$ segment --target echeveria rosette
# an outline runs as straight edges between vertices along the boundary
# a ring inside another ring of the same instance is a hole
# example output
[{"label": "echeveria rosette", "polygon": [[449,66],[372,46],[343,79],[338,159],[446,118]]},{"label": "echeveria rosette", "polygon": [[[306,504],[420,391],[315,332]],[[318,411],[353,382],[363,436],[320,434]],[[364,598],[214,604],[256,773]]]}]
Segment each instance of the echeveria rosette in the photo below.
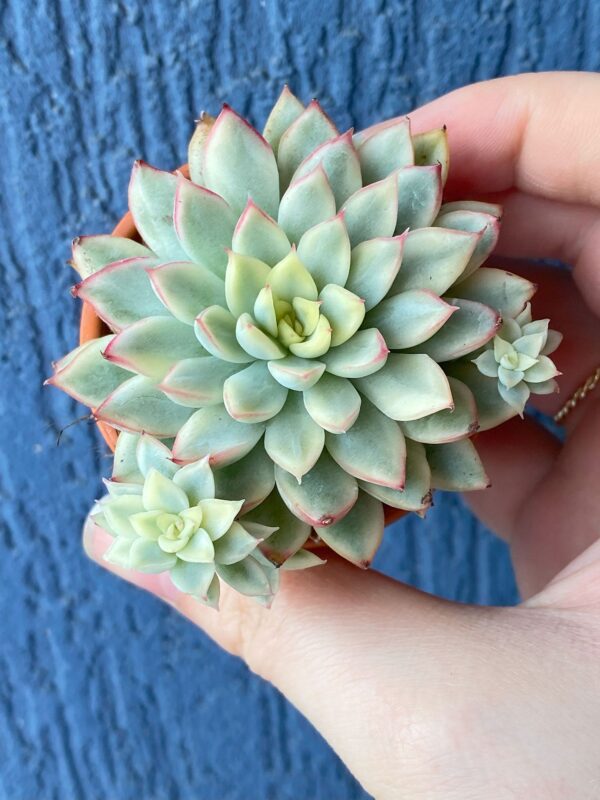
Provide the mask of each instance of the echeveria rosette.
[{"label": "echeveria rosette", "polygon": [[58,363],[52,381],[92,407],[96,417],[125,432],[144,431],[164,440],[174,437],[173,456],[180,465],[208,456],[217,478],[221,473],[232,486],[239,475],[258,515],[277,515],[283,502],[299,524],[315,528],[328,545],[359,565],[368,563],[384,531],[381,503],[423,513],[431,501],[431,488],[480,489],[489,483],[469,437],[480,427],[492,427],[515,413],[470,361],[497,333],[502,320],[519,315],[536,287],[514,274],[481,266],[497,241],[500,207],[476,202],[440,203],[449,160],[444,130],[412,135],[408,119],[393,121],[361,134],[339,133],[315,100],[305,108],[286,88],[271,113],[262,136],[226,105],[217,119],[203,116],[189,146],[190,179],[136,163],[130,184],[129,206],[144,244],[113,237],[89,237],[75,241],[73,260],[83,279],[73,293],[91,304],[113,333],[82,346]]},{"label": "echeveria rosette", "polygon": [[515,319],[507,318],[496,336],[489,342],[487,347],[473,362],[482,374],[488,377],[497,379],[498,392],[505,402],[521,416],[531,393],[541,395],[557,392],[559,388],[555,379],[560,374],[552,360],[548,356],[554,352],[560,344],[562,336],[559,332],[549,329],[549,319],[532,321],[530,303]]},{"label": "echeveria rosette", "polygon": [[314,554],[300,548],[307,536],[307,529],[295,536],[288,530],[278,534],[279,527],[264,525],[249,516],[241,516],[247,506],[246,501],[217,498],[218,486],[206,457],[182,467],[173,462],[171,452],[163,443],[147,435],[122,434],[116,455],[113,478],[105,483],[109,493],[98,501],[92,515],[93,520],[113,536],[114,541],[105,554],[105,559],[124,568],[149,573],[168,572],[175,586],[181,591],[192,595],[211,606],[218,607],[221,581],[225,582],[237,591],[269,604],[278,587],[282,544],[287,547],[285,568],[290,570],[324,563]]}]

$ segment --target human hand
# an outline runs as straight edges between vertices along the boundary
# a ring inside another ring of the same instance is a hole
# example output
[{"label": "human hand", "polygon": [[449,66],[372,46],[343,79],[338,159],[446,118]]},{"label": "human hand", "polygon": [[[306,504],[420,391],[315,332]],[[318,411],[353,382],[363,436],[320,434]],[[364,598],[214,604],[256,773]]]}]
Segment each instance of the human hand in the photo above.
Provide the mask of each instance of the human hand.
[{"label": "human hand", "polygon": [[[564,446],[530,419],[513,421],[477,437],[477,446],[494,487],[467,498],[479,517],[510,542],[520,588],[528,599],[518,608],[476,608],[446,602],[333,558],[324,568],[288,574],[270,611],[234,592],[223,591],[219,614],[176,590],[167,576],[126,572],[101,560],[112,538],[88,521],[85,532],[86,552],[111,571],[167,600],[230,652],[242,657],[254,671],[277,686],[318,728],[369,792],[381,800],[516,798],[530,800],[583,800],[600,796],[600,468],[600,393],[597,389],[566,418],[567,439]],[[497,253],[510,258],[558,258],[574,265],[572,275],[547,268],[526,268],[540,286],[536,301],[536,317],[549,316],[566,337],[554,360],[562,372],[560,397],[531,397],[538,407],[553,414],[600,363],[600,207],[600,76],[580,72],[517,76],[467,87],[429,104],[410,115],[415,131],[448,125],[452,161],[447,195],[501,201],[506,209]]]}]

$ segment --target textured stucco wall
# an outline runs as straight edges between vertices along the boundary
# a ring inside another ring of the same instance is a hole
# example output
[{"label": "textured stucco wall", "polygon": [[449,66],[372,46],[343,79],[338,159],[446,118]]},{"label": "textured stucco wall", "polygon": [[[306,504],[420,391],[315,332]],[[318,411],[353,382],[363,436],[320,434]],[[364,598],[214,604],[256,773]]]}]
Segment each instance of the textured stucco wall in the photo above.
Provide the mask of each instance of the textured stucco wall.
[{"label": "textured stucco wall", "polygon": [[[531,69],[598,69],[600,58],[600,2],[579,0],[256,0],[5,0],[0,5],[0,403],[0,606],[0,796],[2,800],[342,800],[366,797],[319,736],[280,696],[158,602],[120,583],[85,560],[79,547],[79,527],[110,465],[95,428],[85,423],[67,430],[58,449],[55,433],[83,410],[58,392],[40,388],[50,362],[75,344],[78,308],[67,292],[75,274],[65,265],[70,238],[76,233],[108,231],[123,210],[130,163],[138,155],[165,169],[182,162],[194,117],[202,107],[214,111],[224,99],[259,123],[285,80],[305,99],[317,94],[341,126],[365,124],[401,112],[445,91],[474,80]],[[515,588],[505,548],[475,522],[458,498],[441,497],[425,523],[409,518],[389,530],[377,564],[397,577],[449,597],[486,603],[514,603]]]}]

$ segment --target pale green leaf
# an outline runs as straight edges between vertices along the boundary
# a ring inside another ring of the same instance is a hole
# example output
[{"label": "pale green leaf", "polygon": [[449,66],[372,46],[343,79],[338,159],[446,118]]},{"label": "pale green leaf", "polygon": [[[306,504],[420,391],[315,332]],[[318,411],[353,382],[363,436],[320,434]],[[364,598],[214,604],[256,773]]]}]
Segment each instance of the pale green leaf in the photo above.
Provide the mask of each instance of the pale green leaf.
[{"label": "pale green leaf", "polygon": [[325,430],[335,434],[341,434],[351,428],[357,418],[361,404],[361,398],[357,391],[349,380],[326,373],[314,386],[304,390],[303,396],[306,409],[314,421]]},{"label": "pale green leaf", "polygon": [[358,479],[394,488],[400,488],[404,485],[405,473],[406,449],[403,435],[398,423],[388,417],[363,398],[357,419],[347,432],[340,434],[327,433],[326,438],[326,447],[329,453],[344,470]]},{"label": "pale green leaf", "polygon": [[95,411],[96,419],[106,422],[119,430],[134,432],[145,432],[158,438],[167,438],[175,435],[191,414],[192,409],[175,404],[156,387],[153,382],[144,376],[134,376],[120,385]]},{"label": "pale green leaf", "polygon": [[387,417],[398,420],[411,420],[426,416],[442,409],[452,407],[452,398],[449,383],[443,371],[432,359],[425,355],[401,354],[393,353],[388,356],[385,366],[372,375],[357,380],[356,385],[360,392],[370,399]]},{"label": "pale green leaf", "polygon": [[267,264],[272,266],[284,258],[290,250],[290,243],[284,231],[276,222],[249,199],[245,209],[238,221],[234,231],[231,247],[233,251],[242,255],[252,256]]},{"label": "pale green leaf", "polygon": [[328,453],[324,451],[314,467],[302,477],[302,482],[298,483],[296,477],[278,466],[275,467],[276,484],[282,498],[292,513],[310,525],[329,525],[341,518],[350,510],[356,501],[358,494],[356,480],[336,464]]},{"label": "pale green leaf", "polygon": [[177,320],[192,326],[195,319],[202,310],[208,306],[225,304],[225,286],[223,280],[202,265],[189,262],[170,262],[148,271],[149,278],[158,298]]},{"label": "pale green leaf", "polygon": [[181,245],[175,230],[173,218],[176,189],[178,184],[178,179],[174,174],[154,168],[142,161],[136,161],[132,171],[128,192],[129,208],[136,228],[146,245],[159,257],[166,260],[186,260],[187,255]]},{"label": "pale green leaf", "polygon": [[339,555],[358,566],[365,569],[369,566],[383,538],[384,526],[384,515],[381,503],[364,492],[360,492],[357,500],[350,512],[336,523],[326,527],[318,527],[317,531],[322,540]]},{"label": "pale green leaf", "polygon": [[254,363],[230,377],[225,381],[223,389],[223,401],[228,412],[233,418],[241,422],[264,422],[279,413],[285,403],[288,391],[271,376],[267,364],[263,361]]},{"label": "pale green leaf", "polygon": [[383,367],[388,357],[389,350],[380,332],[374,328],[359,331],[348,341],[342,345],[331,349],[323,357],[327,372],[344,378],[359,378],[373,374]]},{"label": "pale green leaf", "polygon": [[[236,215],[223,198],[201,186],[197,186],[179,175],[175,200],[174,223],[178,238],[188,259],[202,265],[216,276],[224,278],[227,259],[225,249],[231,246],[233,232],[237,219]],[[174,260],[174,255],[168,260]]]},{"label": "pale green leaf", "polygon": [[216,467],[233,463],[247,454],[259,440],[264,432],[264,423],[251,424],[238,422],[231,418],[223,405],[215,405],[196,411],[180,429],[177,434],[173,448],[173,456],[178,463],[187,463],[210,455],[210,463]]},{"label": "pale green leaf", "polygon": [[225,104],[205,142],[202,173],[205,186],[223,197],[229,204],[235,213],[241,214],[250,196],[256,204],[272,217],[276,216],[279,200],[279,174],[274,154],[268,143],[242,118]]},{"label": "pale green leaf", "polygon": [[271,420],[267,426],[265,437],[265,449],[273,461],[281,467],[292,474],[299,480],[314,466],[323,449],[325,436],[323,430],[312,418],[305,409],[302,398],[302,393],[290,391],[285,404],[279,414]]}]

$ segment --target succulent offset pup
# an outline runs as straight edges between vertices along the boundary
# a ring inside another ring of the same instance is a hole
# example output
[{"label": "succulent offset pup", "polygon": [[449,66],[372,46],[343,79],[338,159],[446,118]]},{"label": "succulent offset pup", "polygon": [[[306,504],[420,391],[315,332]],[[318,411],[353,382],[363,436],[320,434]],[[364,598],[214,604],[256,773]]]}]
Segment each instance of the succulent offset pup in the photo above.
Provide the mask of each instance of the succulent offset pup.
[{"label": "succulent offset pup", "polygon": [[[168,572],[178,590],[194,595],[212,607],[218,607],[221,580],[242,593],[269,605],[278,585],[277,556],[286,545],[278,528],[263,525],[246,516],[247,506],[244,501],[217,499],[218,488],[207,457],[181,467],[174,463],[170,450],[158,440],[145,434],[139,435],[123,434],[120,440],[113,480],[104,481],[109,493],[97,503],[91,517],[115,538],[105,555],[106,560],[125,568],[150,573]],[[300,548],[284,562],[283,569],[298,569],[325,563],[315,554]],[[265,541],[270,538],[276,550],[270,560],[271,546]]]},{"label": "succulent offset pup", "polygon": [[[555,392],[557,371],[548,356],[561,341],[545,320],[533,322],[529,303],[536,286],[515,274],[482,266],[498,240],[500,206],[472,201],[441,204],[449,157],[444,129],[411,135],[409,119],[394,120],[362,134],[340,134],[315,100],[304,106],[285,88],[270,114],[262,136],[226,105],[216,120],[204,114],[189,145],[189,179],[136,162],[130,183],[129,207],[143,243],[108,235],[75,239],[72,261],[83,279],[72,292],[90,305],[113,333],[79,347],[56,364],[52,382],[92,408],[94,417],[120,430],[112,488],[124,481],[141,433],[172,447],[172,467],[210,461],[219,498],[243,502],[244,519],[278,530],[255,549],[278,566],[299,552],[313,531],[331,549],[360,566],[368,566],[382,538],[384,521],[382,504],[423,514],[431,503],[433,488],[463,491],[486,488],[488,479],[470,437],[522,413],[530,392]],[[295,563],[308,566],[314,562],[301,554]]]}]

